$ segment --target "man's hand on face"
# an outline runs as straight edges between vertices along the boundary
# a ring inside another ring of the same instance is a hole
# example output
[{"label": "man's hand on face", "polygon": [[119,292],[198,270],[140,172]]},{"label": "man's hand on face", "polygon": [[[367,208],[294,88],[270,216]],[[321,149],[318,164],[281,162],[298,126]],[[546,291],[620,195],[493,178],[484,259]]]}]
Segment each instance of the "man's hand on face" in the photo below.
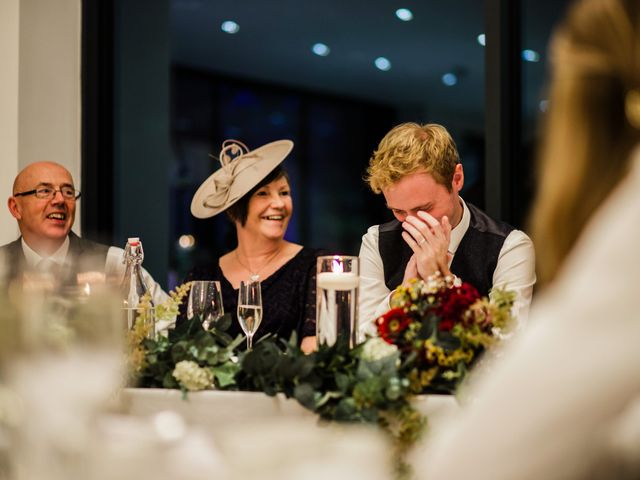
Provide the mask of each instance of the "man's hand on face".
[{"label": "man's hand on face", "polygon": [[414,253],[410,258],[405,269],[403,280],[403,285],[407,285],[409,280],[419,277],[417,269],[416,256]]},{"label": "man's hand on face", "polygon": [[[412,260],[415,256],[415,268],[419,277],[425,280],[439,270],[445,276],[451,274],[448,266],[449,256],[448,251],[451,229],[448,217],[444,216],[441,223],[428,213],[419,210],[417,217],[408,215],[402,225],[404,229],[402,236],[414,253]],[[410,261],[405,272],[405,281],[409,269]]]}]

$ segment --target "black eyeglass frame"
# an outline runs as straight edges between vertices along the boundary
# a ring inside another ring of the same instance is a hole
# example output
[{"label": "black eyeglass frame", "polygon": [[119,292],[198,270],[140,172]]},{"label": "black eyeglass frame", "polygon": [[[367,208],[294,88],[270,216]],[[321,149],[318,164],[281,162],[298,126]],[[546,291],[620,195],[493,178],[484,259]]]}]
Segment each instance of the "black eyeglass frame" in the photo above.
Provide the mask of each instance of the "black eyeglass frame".
[{"label": "black eyeglass frame", "polygon": [[[72,187],[65,186],[61,188],[43,187],[23,192],[19,192],[12,195],[15,197],[22,196],[34,195],[40,199],[51,199],[55,198],[56,192],[60,192],[63,198],[67,200],[77,200],[81,195],[80,191],[76,190]],[[53,190],[53,193],[51,197],[47,196],[44,197],[38,196],[38,192],[43,190]],[[62,191],[62,188],[69,188],[74,191],[75,195],[71,197],[66,196]]]}]

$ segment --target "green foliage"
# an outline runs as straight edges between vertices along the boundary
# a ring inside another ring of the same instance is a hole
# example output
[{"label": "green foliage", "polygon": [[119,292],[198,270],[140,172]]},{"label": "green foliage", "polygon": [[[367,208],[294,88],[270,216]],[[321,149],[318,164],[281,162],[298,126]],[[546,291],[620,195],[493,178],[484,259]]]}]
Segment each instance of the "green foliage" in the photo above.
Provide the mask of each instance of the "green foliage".
[{"label": "green foliage", "polygon": [[418,438],[426,423],[423,417],[410,404],[411,393],[408,380],[402,373],[407,369],[401,365],[399,351],[376,359],[369,359],[363,353],[364,343],[350,350],[346,343],[338,343],[333,346],[320,346],[319,350],[309,355],[302,353],[293,340],[287,343],[274,337],[259,342],[252,351],[245,354],[242,359],[242,368],[238,376],[239,389],[265,392],[270,395],[281,393],[294,398],[306,408],[318,414],[322,419],[343,422],[378,424],[391,434],[397,447],[396,468],[398,473],[406,472],[406,466],[402,460],[403,454]]},{"label": "green foliage", "polygon": [[272,336],[264,337],[257,342],[252,351],[237,352],[244,340],[243,336],[233,339],[226,333],[230,320],[227,316],[206,332],[197,318],[184,322],[169,336],[143,340],[144,362],[138,373],[138,385],[142,387],[170,388],[186,390],[173,375],[177,363],[187,361],[212,372],[216,389],[259,391],[271,396],[281,393],[298,401],[302,406],[315,413],[323,420],[344,422],[377,424],[390,434],[394,441],[394,457],[398,476],[405,476],[409,470],[403,459],[410,445],[417,440],[426,422],[411,405],[410,381],[405,377],[412,360],[401,363],[400,351],[378,339],[372,339],[352,349],[345,343],[338,343],[331,347],[322,346],[314,353],[307,355],[300,350],[295,335],[288,341]]},{"label": "green foliage", "polygon": [[179,361],[193,361],[201,367],[209,369],[213,375],[215,386],[222,389],[233,387],[235,383],[235,377],[240,367],[235,351],[243,341],[243,337],[233,338],[225,332],[232,320],[228,314],[221,319],[210,330],[204,331],[200,319],[196,317],[186,321],[173,331],[170,337],[159,336],[155,339],[146,339],[141,343],[145,353],[145,361],[137,376],[137,386],[151,388],[182,388],[172,374],[176,365]]},{"label": "green foliage", "polygon": [[[372,338],[352,349],[344,342],[321,347],[315,352],[306,356],[300,349],[295,335],[288,341],[272,336],[261,337],[252,351],[241,352],[237,349],[244,341],[244,337],[232,338],[227,332],[232,318],[227,314],[206,331],[197,317],[179,324],[169,337],[147,338],[142,327],[131,335],[131,363],[139,386],[194,390],[209,388],[263,392],[268,395],[284,394],[327,421],[377,424],[392,436],[396,477],[402,479],[410,477],[410,469],[404,460],[407,450],[418,440],[426,425],[426,419],[412,407],[411,398],[414,393],[453,393],[480,354],[501,338],[498,333],[507,331],[511,321],[510,311],[514,300],[513,292],[494,290],[490,299],[482,298],[473,287],[449,277],[434,276],[425,282],[415,280],[408,287],[398,287],[391,301],[393,308],[377,321],[380,338]],[[177,289],[163,312],[175,313],[189,286],[185,284]]]},{"label": "green foliage", "polygon": [[413,361],[401,365],[399,351],[373,359],[367,357],[364,351],[366,343],[350,349],[347,343],[337,343],[333,346],[320,346],[317,352],[306,355],[296,346],[295,337],[288,343],[272,337],[259,342],[252,351],[245,354],[242,359],[242,368],[238,376],[238,386],[244,390],[262,391],[270,395],[281,393],[294,398],[306,408],[316,413],[324,420],[357,423],[372,423],[378,425],[391,435],[394,447],[393,456],[396,478],[410,478],[411,470],[405,460],[406,451],[419,439],[427,421],[410,403],[411,394],[409,381],[404,375]]}]

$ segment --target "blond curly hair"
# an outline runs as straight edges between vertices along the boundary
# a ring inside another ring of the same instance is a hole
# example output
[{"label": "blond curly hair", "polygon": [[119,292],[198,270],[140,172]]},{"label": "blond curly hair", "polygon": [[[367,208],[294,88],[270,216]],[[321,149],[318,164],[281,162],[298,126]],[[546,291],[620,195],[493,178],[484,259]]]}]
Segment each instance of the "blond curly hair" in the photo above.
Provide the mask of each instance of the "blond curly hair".
[{"label": "blond curly hair", "polygon": [[458,151],[452,138],[445,128],[437,124],[402,123],[387,133],[370,159],[365,180],[375,193],[379,193],[402,178],[417,171],[421,170],[432,175],[436,182],[444,186],[451,192],[453,177],[456,165],[460,162]]}]

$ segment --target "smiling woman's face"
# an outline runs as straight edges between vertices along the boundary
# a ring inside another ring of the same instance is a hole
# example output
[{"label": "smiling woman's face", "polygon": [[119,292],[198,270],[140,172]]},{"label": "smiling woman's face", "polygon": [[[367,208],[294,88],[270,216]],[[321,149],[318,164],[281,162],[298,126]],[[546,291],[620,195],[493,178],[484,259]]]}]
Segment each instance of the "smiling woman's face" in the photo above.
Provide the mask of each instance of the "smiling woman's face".
[{"label": "smiling woman's face", "polygon": [[244,226],[236,225],[246,231],[272,239],[283,238],[293,211],[293,207],[289,183],[286,177],[283,176],[263,186],[256,191],[249,200],[247,220]]}]

